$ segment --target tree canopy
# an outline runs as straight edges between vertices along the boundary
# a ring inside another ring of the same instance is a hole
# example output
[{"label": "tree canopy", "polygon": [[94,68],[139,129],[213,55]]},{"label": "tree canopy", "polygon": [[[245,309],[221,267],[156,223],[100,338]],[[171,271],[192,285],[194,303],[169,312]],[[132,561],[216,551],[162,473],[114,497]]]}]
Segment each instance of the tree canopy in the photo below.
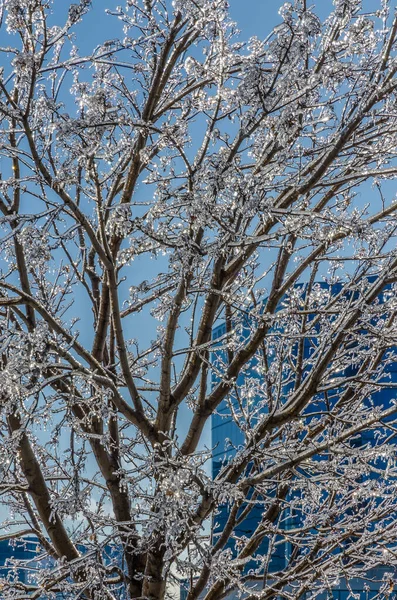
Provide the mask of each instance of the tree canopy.
[{"label": "tree canopy", "polygon": [[[315,597],[337,586],[339,580],[361,579],[364,586],[372,568],[383,568],[380,592],[386,598],[393,589],[397,536],[395,367],[397,291],[396,215],[397,77],[397,20],[390,0],[334,0],[325,19],[317,14],[320,2],[280,2],[279,22],[266,39],[243,40],[224,0],[129,0],[119,8],[110,3],[105,17],[120,34],[84,52],[80,51],[91,3],[86,0],[62,6],[50,0],[5,0],[1,3],[0,144],[0,420],[2,539],[24,544],[28,534],[38,541],[32,569],[25,561],[0,575],[1,594],[5,600],[55,598],[163,600],[182,579],[189,599],[219,600],[234,590],[243,600]],[[213,417],[228,420],[239,441],[213,446],[208,431]],[[288,547],[285,569],[270,567],[279,547]],[[242,536],[239,527],[253,513],[259,516],[252,531]],[[228,512],[223,531],[214,536],[220,512]],[[213,453],[221,457],[216,474],[210,470]]]}]

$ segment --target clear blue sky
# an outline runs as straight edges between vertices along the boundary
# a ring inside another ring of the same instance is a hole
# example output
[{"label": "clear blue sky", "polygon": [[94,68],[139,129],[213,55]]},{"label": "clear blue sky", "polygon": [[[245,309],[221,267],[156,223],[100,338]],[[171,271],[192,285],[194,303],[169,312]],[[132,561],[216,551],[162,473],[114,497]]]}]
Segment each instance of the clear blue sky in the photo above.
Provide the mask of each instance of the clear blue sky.
[{"label": "clear blue sky", "polygon": [[[260,38],[266,37],[274,26],[280,19],[278,12],[286,0],[229,0],[230,10],[231,15],[241,31],[241,38],[245,39],[254,35]],[[84,18],[84,23],[77,28],[80,35],[80,30],[84,29],[83,40],[79,34],[78,46],[87,51],[94,45],[106,39],[115,38],[120,30],[116,23],[116,19],[107,17],[105,13],[105,8],[114,9],[119,5],[123,3],[119,0],[93,0],[90,14]],[[332,0],[309,0],[308,6],[314,6],[318,15],[323,18],[332,10]],[[66,13],[69,2],[61,2],[56,0],[56,16],[61,13]]]},{"label": "clear blue sky", "polygon": [[[266,37],[280,20],[278,12],[285,0],[229,0],[231,17],[236,23],[238,28],[241,32],[240,37],[244,41],[253,35],[260,39]],[[93,0],[92,9],[84,18],[83,22],[76,27],[76,43],[81,54],[90,54],[93,48],[105,40],[123,36],[121,24],[115,17],[107,16],[104,9],[115,9],[117,5],[123,4],[120,0]],[[159,323],[150,316],[148,311],[143,311],[137,315],[128,319],[126,338],[135,338],[141,341],[142,347],[156,337],[156,327]],[[165,270],[167,266],[155,261],[146,259],[135,261],[132,269],[138,279],[137,283],[143,279],[148,279],[160,270]],[[83,325],[92,322],[91,307],[76,298],[79,305],[79,312],[81,319],[77,326],[80,331],[80,341],[89,345],[92,332],[91,328]],[[184,430],[186,421],[189,417],[187,407],[182,407],[178,420],[178,428]],[[64,4],[57,4],[54,18],[55,22],[66,14],[68,2]],[[209,422],[203,437],[204,444],[211,446],[210,429]],[[125,282],[126,293],[128,289],[132,282]],[[331,0],[321,0],[323,5]],[[143,193],[142,188],[137,193]]]},{"label": "clear blue sky", "polygon": [[[106,14],[105,9],[115,10],[118,5],[123,3],[119,0],[93,0],[92,8],[79,25],[75,28],[76,34],[75,43],[82,55],[91,53],[92,49],[105,40],[123,36],[122,25],[118,19]],[[241,31],[240,37],[243,41],[254,35],[260,38],[265,38],[280,20],[278,12],[285,0],[229,0],[231,16]],[[142,344],[156,337],[156,323],[153,318],[145,319],[143,312],[130,320],[131,330],[127,335],[142,340]],[[92,334],[83,324],[92,322],[92,316],[91,307],[80,302],[79,313],[82,319],[77,325],[81,335],[80,340],[88,345]],[[145,273],[136,283],[143,279],[148,279],[160,269],[165,269],[167,265],[159,265],[157,261],[149,261],[145,259],[135,263],[134,270],[142,269]],[[66,16],[69,2],[61,3],[55,2],[53,21],[61,23]],[[140,188],[137,193],[141,194],[145,191]],[[327,3],[331,0],[322,0],[323,3]]]},{"label": "clear blue sky", "polygon": [[[241,30],[242,38],[247,38],[254,35],[260,38],[266,36],[279,19],[278,10],[285,0],[229,0],[231,16]],[[115,23],[116,19],[105,16],[105,8],[114,9],[121,4],[120,0],[93,0],[92,7],[89,15],[84,18],[84,22],[78,27],[79,35],[81,29],[84,29],[84,41],[80,36],[77,44],[80,48],[88,51],[93,45],[105,39],[115,37],[120,29]],[[59,10],[66,13],[68,2],[60,4],[59,0],[54,4],[62,6]],[[57,5],[55,16],[59,14]],[[323,3],[329,0],[322,0]]]}]

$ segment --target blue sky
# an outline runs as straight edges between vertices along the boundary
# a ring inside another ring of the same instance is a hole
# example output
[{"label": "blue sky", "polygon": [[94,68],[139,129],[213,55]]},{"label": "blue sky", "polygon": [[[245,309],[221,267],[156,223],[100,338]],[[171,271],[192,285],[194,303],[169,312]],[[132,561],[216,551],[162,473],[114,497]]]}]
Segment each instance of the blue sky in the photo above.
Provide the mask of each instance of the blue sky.
[{"label": "blue sky", "polygon": [[[246,39],[254,35],[260,38],[265,38],[280,20],[278,12],[285,0],[229,0],[231,18],[236,22],[241,32],[241,39]],[[114,19],[107,17],[105,13],[105,8],[114,9],[123,3],[119,0],[93,0],[91,12],[84,18],[84,22],[76,29],[79,33],[78,47],[87,51],[99,42],[116,36],[120,30]],[[308,7],[315,7],[315,12],[322,18],[332,10],[332,0],[309,0]],[[62,12],[66,14],[68,3],[57,0],[56,5],[55,17]],[[80,37],[82,28],[85,36]]]},{"label": "blue sky", "polygon": [[[106,9],[115,10],[118,5],[123,4],[118,0],[93,0],[92,8],[79,25],[75,28],[76,34],[75,43],[82,55],[88,54],[99,44],[106,40],[123,36],[121,22],[116,18],[106,14]],[[254,35],[260,38],[265,38],[280,20],[278,13],[283,0],[229,0],[231,16],[241,31],[240,37],[243,41]],[[151,317],[144,319],[144,312],[128,320],[132,332],[127,332],[126,337],[142,339],[142,343],[155,338],[157,323]],[[84,327],[84,323],[92,323],[91,307],[80,302],[79,312],[81,320],[77,326],[80,330],[80,340],[89,345],[92,332],[89,327]],[[148,279],[159,271],[166,268],[166,264],[160,266],[157,261],[147,259],[141,260],[137,259],[133,271],[141,269],[145,273],[141,277],[137,274],[138,283],[143,279]],[[68,3],[62,4],[56,1],[54,10],[53,21],[61,23],[66,16]],[[139,185],[138,194],[145,195],[145,190]],[[126,294],[128,288],[126,284]]]},{"label": "blue sky", "polygon": [[[278,12],[284,0],[230,0],[230,13],[238,28],[241,32],[240,39],[245,40],[252,36],[256,36],[261,39],[267,37],[273,27],[281,20]],[[105,40],[123,36],[121,24],[115,17],[106,15],[105,8],[114,9],[118,5],[123,3],[118,0],[93,0],[92,8],[76,28],[76,38],[75,42],[81,54],[88,54],[99,44]],[[141,341],[142,347],[156,337],[156,327],[160,324],[150,316],[149,311],[144,311],[129,318],[126,324],[126,338],[135,338]],[[166,262],[146,259],[136,260],[129,274],[135,273],[138,283],[143,279],[149,279],[158,272],[167,268]],[[83,299],[75,298],[79,305],[79,314],[81,319],[77,326],[80,331],[80,341],[89,345],[92,335],[91,325],[92,321],[91,307]],[[190,417],[190,411],[185,407],[181,407],[178,422],[178,427],[183,437],[183,432]],[[54,20],[61,22],[66,15],[67,3],[61,5],[55,2],[56,9],[53,16]],[[204,445],[211,446],[210,427],[209,422],[202,440]],[[126,282],[125,286],[126,296],[128,288],[131,283]],[[137,193],[145,193],[141,187]],[[323,4],[329,0],[322,0]]]},{"label": "blue sky", "polygon": [[[229,0],[231,16],[241,30],[242,38],[247,38],[254,35],[260,38],[266,36],[274,25],[279,21],[278,11],[280,7],[284,3],[283,0]],[[82,49],[88,50],[102,40],[111,38],[116,36],[117,32],[120,28],[114,23],[115,19],[110,18],[105,15],[105,8],[114,9],[121,4],[120,0],[93,0],[92,8],[89,14],[84,18],[84,22],[75,30],[79,31],[84,28],[84,39],[78,39],[78,46]],[[66,1],[62,6],[62,13],[66,12],[65,9],[68,4]],[[56,8],[55,17],[60,13]],[[59,0],[55,4],[60,6]]]}]

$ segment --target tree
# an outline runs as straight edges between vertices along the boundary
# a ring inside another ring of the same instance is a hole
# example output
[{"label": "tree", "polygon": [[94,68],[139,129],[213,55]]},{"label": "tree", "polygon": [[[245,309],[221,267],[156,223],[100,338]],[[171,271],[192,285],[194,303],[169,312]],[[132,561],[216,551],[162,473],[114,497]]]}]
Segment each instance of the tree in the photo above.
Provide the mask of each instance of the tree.
[{"label": "tree", "polygon": [[[0,288],[2,504],[7,508],[2,539],[17,540],[30,532],[38,541],[36,568],[29,581],[8,574],[1,581],[3,598],[135,598],[165,599],[168,584],[186,578],[189,599],[215,600],[236,589],[245,599],[296,598],[333,588],[339,578],[367,577],[372,566],[396,567],[396,481],[395,444],[396,410],[391,375],[396,347],[396,201],[390,181],[396,179],[397,111],[397,22],[388,0],[373,0],[368,7],[358,0],[335,0],[325,20],[303,0],[280,5],[280,22],[265,40],[241,41],[224,0],[130,0],[126,6],[109,9],[109,23],[120,22],[120,37],[103,42],[86,55],[77,49],[91,3],[70,4],[65,20],[49,0],[4,0],[2,4],[2,72],[0,81],[1,223],[2,227]],[[212,449],[207,427],[221,406],[241,431],[241,444],[229,452],[215,479],[209,474]],[[258,505],[262,514],[251,536],[238,535],[238,524]],[[268,568],[279,543],[289,543],[288,565],[280,572]],[[222,534],[211,540],[211,529],[225,503],[229,518]],[[394,584],[386,574],[381,593],[387,598]],[[224,335],[212,340],[213,328],[224,322]],[[294,528],[284,524],[294,514]]]}]

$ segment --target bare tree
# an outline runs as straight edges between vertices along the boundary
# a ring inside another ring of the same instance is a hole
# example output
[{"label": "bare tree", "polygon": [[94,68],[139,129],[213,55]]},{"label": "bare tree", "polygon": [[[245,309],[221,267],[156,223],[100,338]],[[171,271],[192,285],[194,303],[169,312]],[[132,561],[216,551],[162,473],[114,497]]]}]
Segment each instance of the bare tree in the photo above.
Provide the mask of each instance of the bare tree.
[{"label": "bare tree", "polygon": [[[380,594],[388,597],[397,560],[395,429],[397,422],[392,373],[396,342],[396,199],[391,181],[396,178],[397,112],[397,23],[390,0],[335,0],[323,22],[304,0],[281,5],[279,25],[266,38],[241,42],[224,0],[128,0],[126,6],[109,9],[109,23],[120,22],[120,37],[100,44],[87,55],[80,54],[73,29],[83,36],[89,1],[71,4],[64,22],[50,0],[2,0],[1,17],[0,145],[1,171],[0,373],[3,539],[18,540],[30,532],[37,540],[37,555],[28,579],[4,572],[0,583],[4,599],[69,598],[166,598],[169,584],[185,578],[189,599],[218,600],[236,589],[244,599],[299,598],[308,591],[314,597],[336,586],[339,579],[366,578],[373,567],[386,567]],[[227,416],[240,443],[213,448],[207,432],[212,415]],[[284,569],[271,568],[279,547],[289,548]],[[251,514],[260,515],[252,532],[242,536],[239,527]],[[213,478],[210,467],[213,451],[225,456]],[[224,530],[214,536],[220,509],[228,514]],[[224,327],[216,339],[211,332],[221,323]]]}]

